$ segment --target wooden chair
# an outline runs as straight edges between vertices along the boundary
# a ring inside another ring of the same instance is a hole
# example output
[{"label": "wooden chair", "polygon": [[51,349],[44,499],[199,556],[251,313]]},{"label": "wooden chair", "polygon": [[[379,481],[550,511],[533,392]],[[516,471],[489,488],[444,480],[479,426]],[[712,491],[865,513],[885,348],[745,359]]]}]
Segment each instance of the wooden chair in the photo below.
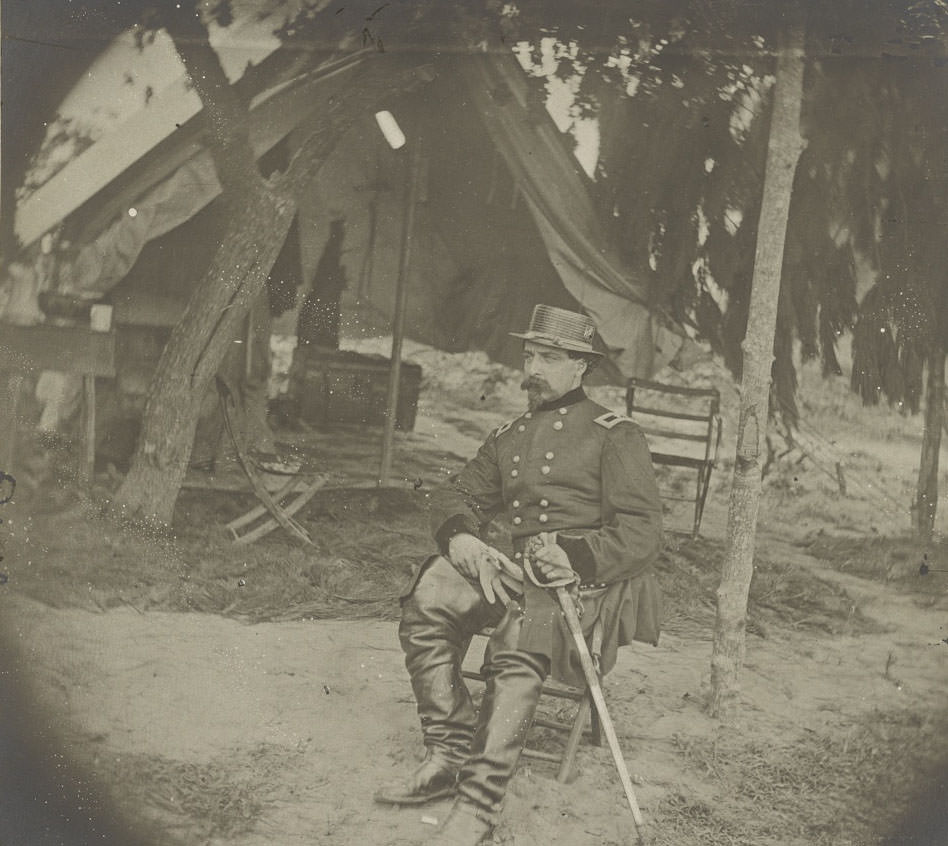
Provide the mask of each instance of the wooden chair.
[{"label": "wooden chair", "polygon": [[[522,756],[545,761],[558,765],[557,781],[564,783],[570,780],[574,767],[576,755],[588,725],[591,743],[596,746],[603,745],[598,717],[587,687],[573,687],[547,679],[543,686],[538,712],[545,698],[566,700],[578,703],[576,713],[571,721],[550,718],[537,713],[532,725],[553,730],[566,735],[562,752],[558,754],[527,746],[523,749]],[[485,678],[479,670],[463,669],[461,674],[468,679],[484,682]],[[485,629],[474,637],[489,638],[492,629]]]},{"label": "wooden chair", "polygon": [[680,387],[631,377],[627,384],[626,406],[628,415],[639,423],[649,443],[652,459],[655,464],[696,470],[695,495],[684,497],[662,492],[666,499],[694,503],[693,539],[698,535],[712,471],[715,465],[721,437],[720,397],[718,389]]}]

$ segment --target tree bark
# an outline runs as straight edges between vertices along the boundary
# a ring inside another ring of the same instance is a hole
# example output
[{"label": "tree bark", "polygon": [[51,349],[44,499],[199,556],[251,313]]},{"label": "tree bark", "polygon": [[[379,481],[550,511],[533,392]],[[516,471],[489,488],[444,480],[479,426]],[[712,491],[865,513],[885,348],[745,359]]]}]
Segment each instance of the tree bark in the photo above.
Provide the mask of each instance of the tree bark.
[{"label": "tree bark", "polygon": [[247,134],[247,111],[231,87],[193,2],[187,0],[175,6],[163,5],[161,21],[169,33],[204,107],[208,144],[222,187],[222,202],[229,225],[207,271],[195,291],[181,320],[174,328],[156,369],[144,410],[142,430],[130,470],[116,494],[114,506],[126,517],[168,524],[187,468],[202,399],[231,342],[235,339],[252,297],[261,290],[292,220],[296,205],[280,186],[268,184],[258,172]]},{"label": "tree bark", "polygon": [[418,60],[409,65],[371,55],[372,69],[361,76],[352,94],[331,102],[320,125],[303,144],[285,172],[264,180],[259,174],[247,135],[247,110],[235,94],[208,39],[207,29],[195,11],[194,0],[185,0],[173,8],[165,7],[163,22],[204,105],[208,144],[222,187],[222,199],[229,224],[218,250],[161,355],[147,398],[142,429],[129,472],[116,493],[113,509],[125,519],[168,525],[187,469],[202,400],[231,343],[237,338],[251,303],[262,290],[293,221],[300,193],[309,185],[337,140],[384,92],[406,87]]},{"label": "tree bark", "polygon": [[915,506],[916,530],[920,539],[926,543],[932,540],[938,499],[938,475],[942,428],[945,421],[945,355],[941,353],[934,353],[929,360],[926,390],[926,400],[925,421]]},{"label": "tree bark", "polygon": [[804,27],[798,7],[787,29],[778,54],[772,115],[746,334],[742,344],[743,358],[741,397],[736,456],[728,513],[727,546],[717,597],[717,610],[712,651],[710,713],[717,717],[727,716],[739,692],[739,676],[744,663],[746,611],[752,574],[762,475],[762,457],[767,425],[779,287],[794,174],[803,145],[798,129],[802,98]]}]

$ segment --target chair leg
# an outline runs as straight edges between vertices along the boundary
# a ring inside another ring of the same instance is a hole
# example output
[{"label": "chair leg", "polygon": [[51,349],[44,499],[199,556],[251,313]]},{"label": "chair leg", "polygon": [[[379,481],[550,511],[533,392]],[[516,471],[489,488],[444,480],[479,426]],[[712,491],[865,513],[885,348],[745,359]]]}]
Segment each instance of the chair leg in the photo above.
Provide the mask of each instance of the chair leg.
[{"label": "chair leg", "polygon": [[586,700],[589,704],[591,717],[591,743],[599,748],[603,745],[602,728],[598,713],[592,706],[592,699],[591,694],[587,693]]},{"label": "chair leg", "polygon": [[[586,723],[591,711],[589,695],[583,697],[579,704],[578,711],[572,725],[566,742],[557,777],[557,781],[563,783],[567,782],[572,771],[576,753],[578,749]],[[594,719],[594,732],[595,730],[595,717]]]},{"label": "chair leg", "polygon": [[[562,698],[579,699],[577,713],[570,726],[563,751],[562,756],[524,747],[523,755],[560,764],[556,779],[562,783],[567,783],[573,773],[576,755],[587,725],[591,727],[591,743],[596,746],[603,746],[603,741],[600,720],[593,704],[592,697],[588,690],[580,697],[571,694]],[[533,723],[560,731],[565,731],[566,727],[565,723],[553,723],[535,719]],[[477,671],[463,670],[462,675],[466,678],[484,682],[484,677]],[[543,691],[542,693],[563,696],[550,691]],[[490,634],[486,630],[479,635]]]},{"label": "chair leg", "polygon": [[694,539],[698,538],[699,529],[703,514],[704,506],[708,491],[711,471],[711,467],[706,465],[698,469],[698,481],[697,494],[695,504],[695,516],[692,537]]}]

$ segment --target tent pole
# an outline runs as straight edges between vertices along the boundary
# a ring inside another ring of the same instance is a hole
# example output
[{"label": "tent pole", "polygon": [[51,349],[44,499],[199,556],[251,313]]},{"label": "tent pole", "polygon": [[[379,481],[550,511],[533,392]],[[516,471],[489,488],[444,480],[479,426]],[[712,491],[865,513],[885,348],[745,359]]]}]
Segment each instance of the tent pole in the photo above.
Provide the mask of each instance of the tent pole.
[{"label": "tent pole", "polygon": [[420,154],[420,140],[416,137],[409,148],[406,183],[406,206],[402,233],[392,329],[392,346],[382,447],[378,484],[382,486],[387,485],[391,470],[394,428],[396,424],[400,376],[401,355],[407,294],[407,286],[410,263],[415,207],[418,193]]}]

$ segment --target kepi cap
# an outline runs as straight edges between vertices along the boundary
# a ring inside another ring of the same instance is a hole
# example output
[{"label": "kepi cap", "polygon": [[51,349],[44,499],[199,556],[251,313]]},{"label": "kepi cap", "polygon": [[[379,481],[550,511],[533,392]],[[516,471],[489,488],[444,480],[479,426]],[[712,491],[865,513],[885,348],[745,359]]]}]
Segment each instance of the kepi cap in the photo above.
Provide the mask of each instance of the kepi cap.
[{"label": "kepi cap", "polygon": [[570,351],[580,352],[597,356],[603,354],[592,347],[596,332],[595,325],[587,315],[543,304],[539,304],[534,307],[527,332],[523,333],[509,332],[511,336],[534,342],[543,345]]}]

